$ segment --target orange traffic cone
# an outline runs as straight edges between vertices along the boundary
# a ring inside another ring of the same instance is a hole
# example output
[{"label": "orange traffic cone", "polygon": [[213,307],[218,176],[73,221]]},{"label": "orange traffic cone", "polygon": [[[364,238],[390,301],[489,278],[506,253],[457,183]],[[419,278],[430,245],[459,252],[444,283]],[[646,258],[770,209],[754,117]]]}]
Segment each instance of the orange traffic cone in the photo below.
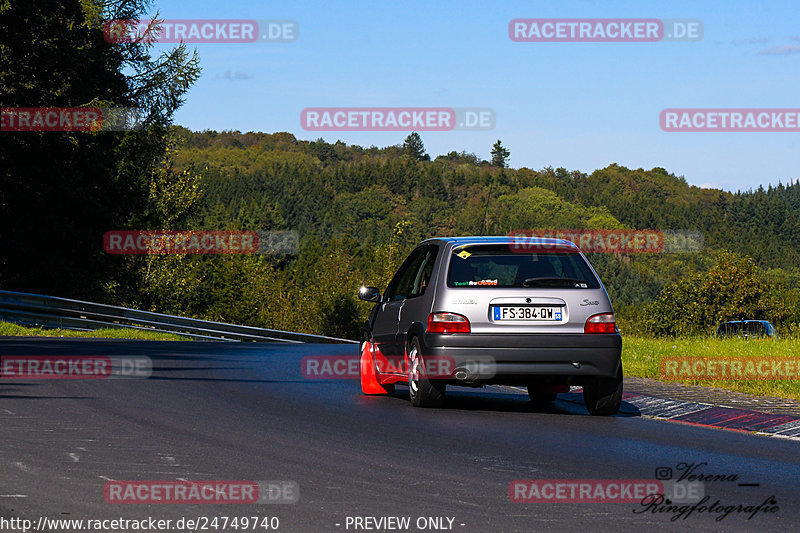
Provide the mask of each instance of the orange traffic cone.
[{"label": "orange traffic cone", "polygon": [[384,386],[379,383],[376,371],[375,359],[373,354],[373,350],[377,351],[378,349],[373,343],[366,341],[363,345],[361,354],[360,365],[360,373],[362,392],[368,395],[381,395],[390,394],[394,388],[392,385]]}]

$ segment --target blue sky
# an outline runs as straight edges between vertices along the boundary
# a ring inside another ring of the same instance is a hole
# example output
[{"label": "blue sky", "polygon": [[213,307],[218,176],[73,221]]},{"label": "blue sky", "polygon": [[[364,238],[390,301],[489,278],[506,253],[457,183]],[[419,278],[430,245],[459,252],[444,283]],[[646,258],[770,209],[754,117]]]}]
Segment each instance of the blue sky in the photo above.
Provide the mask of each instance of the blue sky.
[{"label": "blue sky", "polygon": [[[800,132],[710,133],[664,132],[659,127],[659,112],[665,108],[800,108],[800,7],[795,0],[711,2],[669,1],[506,1],[494,4],[479,1],[331,2],[268,2],[261,0],[154,0],[164,19],[286,19],[298,21],[300,37],[292,43],[192,44],[199,52],[203,72],[174,121],[193,130],[288,131],[300,138],[383,146],[402,143],[407,132],[314,132],[301,129],[300,111],[307,107],[489,107],[496,111],[496,127],[488,131],[421,132],[425,147],[433,157],[452,150],[474,152],[486,160],[497,138],[511,151],[510,166],[538,169],[551,166],[590,172],[614,162],[632,168],[663,167],[693,184],[735,190],[800,179]],[[616,43],[518,43],[508,38],[508,21],[517,18],[618,18],[701,19],[705,38],[695,42]]]}]

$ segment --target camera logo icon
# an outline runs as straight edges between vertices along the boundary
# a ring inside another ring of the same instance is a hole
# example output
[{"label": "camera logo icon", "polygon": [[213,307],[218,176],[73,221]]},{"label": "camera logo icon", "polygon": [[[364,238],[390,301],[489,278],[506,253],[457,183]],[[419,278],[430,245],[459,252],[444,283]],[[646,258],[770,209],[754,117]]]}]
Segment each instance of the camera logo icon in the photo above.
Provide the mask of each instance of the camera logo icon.
[{"label": "camera logo icon", "polygon": [[673,476],[673,472],[671,467],[657,467],[655,470],[655,480],[670,480]]}]

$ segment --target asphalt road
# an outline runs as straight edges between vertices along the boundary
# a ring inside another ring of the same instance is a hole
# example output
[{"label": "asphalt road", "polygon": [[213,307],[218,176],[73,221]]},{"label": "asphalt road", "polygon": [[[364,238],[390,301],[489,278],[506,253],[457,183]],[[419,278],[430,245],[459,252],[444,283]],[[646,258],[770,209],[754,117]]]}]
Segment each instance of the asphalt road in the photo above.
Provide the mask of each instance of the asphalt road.
[{"label": "asphalt road", "polygon": [[[580,406],[561,401],[544,410],[533,408],[522,393],[498,387],[483,390],[449,389],[445,409],[412,409],[402,387],[391,397],[363,397],[357,380],[311,380],[299,372],[303,356],[356,355],[355,345],[305,345],[12,338],[0,338],[0,355],[89,355],[148,356],[155,370],[149,379],[49,380],[0,380],[0,517],[38,520],[40,516],[65,519],[141,518],[170,519],[227,516],[279,517],[279,531],[436,531],[416,526],[431,517],[443,517],[444,530],[471,532],[552,531],[793,531],[800,527],[800,449],[795,442],[628,416],[590,418]],[[650,480],[668,466],[676,476],[682,463],[707,463],[694,472],[723,475],[729,480],[702,483],[704,494],[726,506],[757,505],[773,495],[778,509],[749,519],[735,510],[727,515],[698,511],[672,522],[675,513],[652,513],[639,503],[516,503],[509,500],[509,484],[516,479],[567,479]],[[299,502],[284,505],[108,504],[103,495],[107,480],[180,480],[289,480],[299,483]],[[411,517],[409,529],[373,529],[374,521],[355,529],[355,517]],[[9,521],[0,530],[13,531]]]}]

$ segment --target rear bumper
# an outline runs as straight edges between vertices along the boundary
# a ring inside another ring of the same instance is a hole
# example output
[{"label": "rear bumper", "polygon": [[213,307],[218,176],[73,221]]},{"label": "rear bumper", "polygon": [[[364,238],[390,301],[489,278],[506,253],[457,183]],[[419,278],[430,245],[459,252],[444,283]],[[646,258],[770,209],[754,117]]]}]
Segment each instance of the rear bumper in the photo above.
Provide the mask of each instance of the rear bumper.
[{"label": "rear bumper", "polygon": [[505,334],[501,335],[485,334],[435,334],[425,333],[423,340],[423,354],[451,359],[457,370],[479,375],[467,376],[467,381],[475,379],[488,382],[498,382],[508,378],[559,376],[587,377],[592,376],[615,377],[621,360],[622,340],[620,334]]}]

